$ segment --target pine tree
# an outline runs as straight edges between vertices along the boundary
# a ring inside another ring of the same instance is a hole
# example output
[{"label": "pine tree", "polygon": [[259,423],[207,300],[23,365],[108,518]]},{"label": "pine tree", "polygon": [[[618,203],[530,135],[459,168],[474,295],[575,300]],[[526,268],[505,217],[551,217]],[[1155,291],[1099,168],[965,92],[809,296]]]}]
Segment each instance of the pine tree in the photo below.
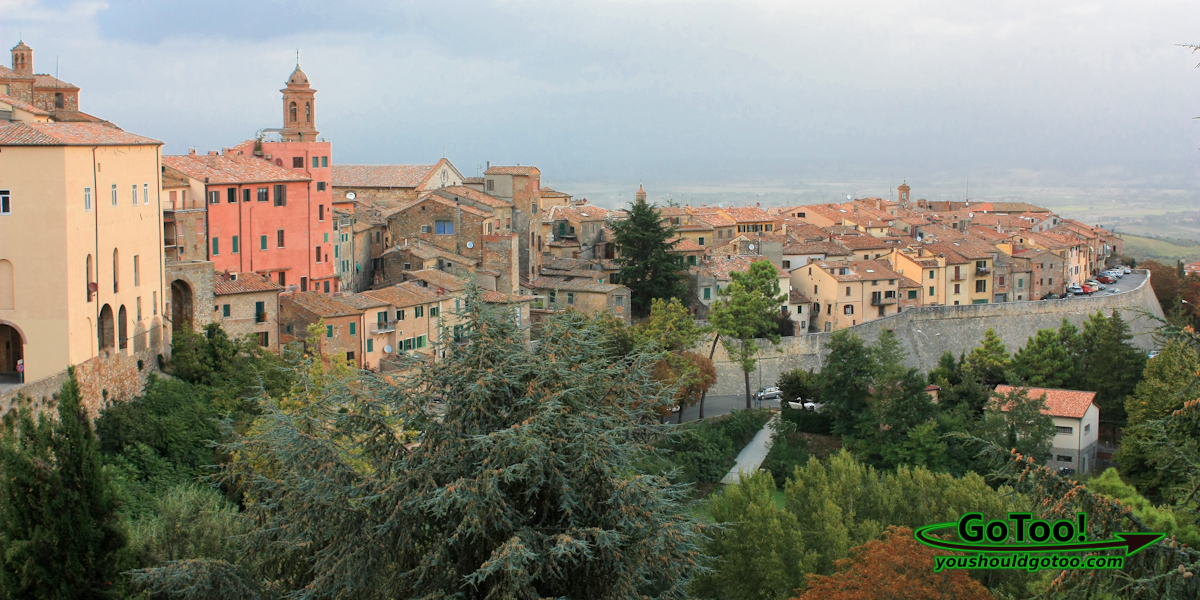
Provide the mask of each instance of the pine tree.
[{"label": "pine tree", "polygon": [[115,490],[102,466],[100,452],[86,409],[82,406],[79,386],[73,366],[57,398],[58,420],[42,413],[35,422],[29,409],[21,408],[17,422],[6,427],[0,447],[0,470],[4,475],[0,490],[0,589],[5,597],[50,599],[103,598],[119,589],[126,539],[117,514],[119,504]]},{"label": "pine tree", "polygon": [[939,358],[937,366],[928,373],[928,383],[945,387],[959,384],[961,381],[961,363],[956,360],[952,352],[947,349]]},{"label": "pine tree", "polygon": [[1100,411],[1101,422],[1112,427],[1123,427],[1127,419],[1125,408],[1126,398],[1134,392],[1142,378],[1146,363],[1146,354],[1130,343],[1132,339],[1128,324],[1122,319],[1119,312],[1114,310],[1109,318],[1098,312],[1086,321],[1080,339],[1083,355],[1078,388],[1098,392],[1095,399]]},{"label": "pine tree", "polygon": [[1026,388],[1018,387],[1006,393],[995,393],[979,425],[980,437],[999,447],[1012,450],[1022,455],[1030,457],[1039,463],[1043,463],[1049,458],[1052,441],[1056,430],[1052,417],[1042,412],[1045,408],[1045,400],[1043,395],[1032,396]]},{"label": "pine tree", "polygon": [[776,345],[780,340],[773,318],[782,303],[786,302],[786,296],[779,293],[778,272],[772,263],[765,260],[752,263],[748,272],[730,272],[731,282],[722,292],[722,298],[713,303],[709,318],[713,326],[722,337],[722,342],[731,357],[744,372],[746,409],[752,408],[749,374],[757,364],[755,356],[760,348],[756,338],[766,338]]},{"label": "pine tree", "polygon": [[828,353],[820,375],[822,410],[833,417],[833,434],[843,436],[853,435],[859,428],[859,424],[866,416],[868,399],[875,367],[871,354],[862,339],[843,329],[832,334],[826,346]]},{"label": "pine tree", "polygon": [[666,432],[654,413],[671,402],[672,390],[655,383],[650,372],[661,356],[639,350],[617,361],[607,355],[600,325],[573,311],[546,322],[540,346],[531,350],[510,318],[473,298],[467,304],[462,343],[437,344],[437,362],[412,357],[400,371],[381,376],[366,373],[329,387],[290,411],[267,400],[262,403],[264,415],[250,434],[225,447],[234,459],[223,475],[239,481],[245,490],[249,556],[265,564],[246,577],[230,579],[231,566],[210,561],[168,566],[139,573],[139,581],[153,584],[151,591],[185,587],[210,591],[237,582],[271,581],[276,593],[308,597],[383,598],[676,598],[685,596],[691,578],[699,572],[701,526],[688,512],[685,486],[670,485],[664,477],[641,474],[635,465]]},{"label": "pine tree", "polygon": [[1074,365],[1068,352],[1061,342],[1057,332],[1052,329],[1041,329],[1014,356],[1010,366],[1010,373],[1016,380],[1015,384],[1049,388],[1061,388],[1074,378]]},{"label": "pine tree", "polygon": [[639,198],[629,206],[627,219],[613,222],[610,226],[613,230],[615,247],[619,256],[616,260],[618,267],[618,282],[631,290],[631,303],[635,315],[644,316],[649,313],[652,300],[658,298],[679,298],[684,296],[686,267],[678,257],[670,252],[674,245],[671,241],[677,234],[675,228],[662,223],[660,214],[655,205],[648,204],[644,198]]},{"label": "pine tree", "polygon": [[1005,382],[1005,371],[1009,364],[1009,354],[1003,342],[991,327],[986,331],[980,346],[972,350],[962,361],[961,368],[964,373],[969,373],[986,386],[992,387]]}]

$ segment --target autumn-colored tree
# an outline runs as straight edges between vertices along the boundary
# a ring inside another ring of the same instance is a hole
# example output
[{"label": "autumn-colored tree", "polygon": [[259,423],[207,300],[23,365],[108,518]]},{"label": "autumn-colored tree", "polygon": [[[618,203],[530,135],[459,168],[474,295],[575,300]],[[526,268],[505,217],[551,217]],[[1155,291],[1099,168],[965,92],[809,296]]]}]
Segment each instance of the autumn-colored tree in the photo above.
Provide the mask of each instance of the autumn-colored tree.
[{"label": "autumn-colored tree", "polygon": [[952,570],[935,573],[933,569],[935,556],[943,554],[916,541],[910,528],[891,526],[882,540],[873,540],[852,550],[853,557],[837,561],[837,573],[828,576],[816,575],[810,577],[807,588],[796,600],[989,600],[993,597],[984,586],[970,577],[966,571]]},{"label": "autumn-colored tree", "polygon": [[1141,267],[1149,270],[1151,283],[1163,311],[1168,317],[1180,311],[1180,296],[1183,284],[1175,266],[1163,264],[1153,260],[1149,260],[1142,263]]},{"label": "autumn-colored tree", "polygon": [[[675,398],[680,410],[678,419],[681,423],[683,409],[696,404],[704,393],[716,383],[717,375],[713,361],[703,355],[693,352],[683,352],[678,354],[672,354],[656,363],[653,372],[654,379],[666,386],[677,386]],[[660,411],[660,415],[664,417],[669,414],[669,407],[664,406]]]}]

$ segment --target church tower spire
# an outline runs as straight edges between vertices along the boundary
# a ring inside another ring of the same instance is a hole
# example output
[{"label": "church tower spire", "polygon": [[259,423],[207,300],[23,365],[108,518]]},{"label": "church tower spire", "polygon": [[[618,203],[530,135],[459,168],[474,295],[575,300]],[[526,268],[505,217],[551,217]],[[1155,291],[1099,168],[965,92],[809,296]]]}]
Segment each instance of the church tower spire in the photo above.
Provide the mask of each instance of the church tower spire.
[{"label": "church tower spire", "polygon": [[299,66],[299,54],[297,50],[297,64],[284,89],[280,90],[283,95],[284,124],[282,134],[283,141],[287,142],[300,141],[316,141],[319,132],[315,129],[315,94],[317,90],[311,88],[308,78]]}]

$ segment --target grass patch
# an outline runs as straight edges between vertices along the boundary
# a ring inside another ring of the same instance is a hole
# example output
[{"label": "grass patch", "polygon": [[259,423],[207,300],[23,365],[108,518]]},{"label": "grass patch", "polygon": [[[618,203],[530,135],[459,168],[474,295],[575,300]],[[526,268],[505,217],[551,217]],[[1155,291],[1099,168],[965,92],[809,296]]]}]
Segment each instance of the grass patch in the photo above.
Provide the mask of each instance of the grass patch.
[{"label": "grass patch", "polygon": [[1183,260],[1187,263],[1200,257],[1200,247],[1187,240],[1171,240],[1123,234],[1121,236],[1124,241],[1123,253],[1140,261],[1150,259],[1172,263],[1177,260]]}]

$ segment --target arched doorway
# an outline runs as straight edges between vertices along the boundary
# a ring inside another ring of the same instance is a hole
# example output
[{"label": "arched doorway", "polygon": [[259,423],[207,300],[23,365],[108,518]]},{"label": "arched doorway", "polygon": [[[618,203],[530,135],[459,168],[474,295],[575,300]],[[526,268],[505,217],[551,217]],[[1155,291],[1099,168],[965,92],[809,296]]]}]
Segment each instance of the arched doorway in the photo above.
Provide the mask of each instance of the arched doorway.
[{"label": "arched doorway", "polygon": [[100,350],[115,347],[115,336],[114,317],[113,312],[110,306],[106,304],[101,309],[98,327],[98,332],[99,346]]},{"label": "arched doorway", "polygon": [[193,299],[191,287],[186,281],[179,279],[172,282],[171,287],[172,298],[171,307],[172,331],[179,331],[185,329],[192,329],[193,319]]},{"label": "arched doorway", "polygon": [[22,361],[24,339],[22,333],[14,326],[0,321],[0,384],[17,384],[22,383],[22,374],[17,370],[18,361]]},{"label": "arched doorway", "polygon": [[118,327],[118,344],[120,350],[125,350],[128,346],[127,313],[125,306],[123,304],[118,311],[117,329]]}]

